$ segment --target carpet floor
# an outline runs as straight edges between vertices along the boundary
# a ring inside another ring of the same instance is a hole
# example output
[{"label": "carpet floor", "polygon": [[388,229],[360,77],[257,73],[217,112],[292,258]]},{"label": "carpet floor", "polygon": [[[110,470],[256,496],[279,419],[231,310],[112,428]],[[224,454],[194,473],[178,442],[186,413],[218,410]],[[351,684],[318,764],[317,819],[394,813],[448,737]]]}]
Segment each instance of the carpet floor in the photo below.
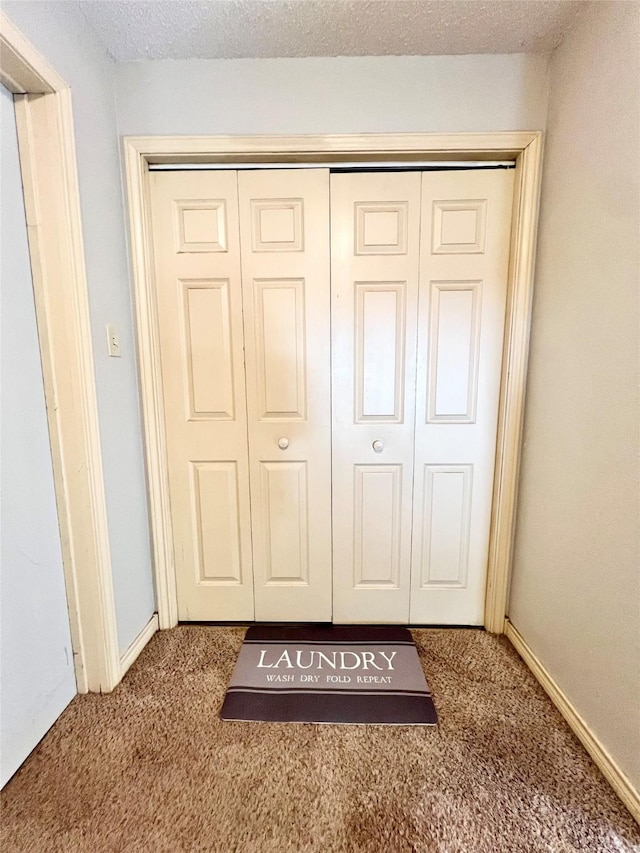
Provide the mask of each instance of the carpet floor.
[{"label": "carpet floor", "polygon": [[306,850],[328,853],[523,853],[580,851],[622,853],[640,850],[640,830],[507,641],[476,630],[418,630],[413,632],[439,714],[440,724],[434,728],[222,722],[217,715],[242,641],[243,629],[192,625],[157,634],[113,694],[77,696],[2,793],[2,853],[98,853],[116,851],[131,853],[301,853]]}]

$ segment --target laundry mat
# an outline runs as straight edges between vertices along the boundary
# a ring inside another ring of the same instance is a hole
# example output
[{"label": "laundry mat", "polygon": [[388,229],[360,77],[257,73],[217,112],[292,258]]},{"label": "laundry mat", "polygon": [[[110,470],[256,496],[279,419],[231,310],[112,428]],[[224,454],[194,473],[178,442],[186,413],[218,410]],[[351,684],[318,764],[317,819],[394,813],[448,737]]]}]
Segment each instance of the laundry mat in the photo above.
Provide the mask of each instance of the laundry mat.
[{"label": "laundry mat", "polygon": [[363,626],[289,627],[253,626],[247,631],[221,711],[224,720],[358,724],[433,725],[437,723],[437,715],[410,632],[402,628],[371,628]]}]

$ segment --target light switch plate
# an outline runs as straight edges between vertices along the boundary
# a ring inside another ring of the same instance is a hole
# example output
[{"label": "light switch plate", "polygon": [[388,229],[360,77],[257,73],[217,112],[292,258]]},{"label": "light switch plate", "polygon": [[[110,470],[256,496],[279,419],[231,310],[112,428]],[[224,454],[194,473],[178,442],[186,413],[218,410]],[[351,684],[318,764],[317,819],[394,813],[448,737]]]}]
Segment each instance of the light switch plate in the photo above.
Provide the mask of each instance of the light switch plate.
[{"label": "light switch plate", "polygon": [[106,325],[108,348],[108,355],[111,357],[121,357],[119,334],[115,325],[111,324]]}]

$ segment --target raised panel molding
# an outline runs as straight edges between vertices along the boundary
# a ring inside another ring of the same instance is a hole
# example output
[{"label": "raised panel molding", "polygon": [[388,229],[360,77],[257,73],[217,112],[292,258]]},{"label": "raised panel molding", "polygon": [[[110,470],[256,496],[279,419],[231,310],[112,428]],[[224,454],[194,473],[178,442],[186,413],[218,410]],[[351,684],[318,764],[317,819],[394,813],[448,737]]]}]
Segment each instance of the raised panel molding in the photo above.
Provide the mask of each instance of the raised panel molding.
[{"label": "raised panel molding", "polygon": [[307,468],[306,461],[269,462],[263,460],[260,464],[260,481],[264,523],[265,571],[266,585],[308,585],[309,581]]},{"label": "raised panel molding", "polygon": [[302,252],[304,248],[303,205],[303,199],[253,199],[251,203],[251,220],[252,248],[254,252]]},{"label": "raised panel molding", "polygon": [[242,563],[241,559],[237,469],[236,461],[190,461],[194,526],[195,552],[197,556],[197,584],[202,585],[242,585]]},{"label": "raised panel molding", "polygon": [[408,234],[407,226],[408,208],[408,202],[388,202],[359,202],[355,204],[356,227],[355,232],[355,255],[392,254],[406,254]]},{"label": "raised panel molding", "polygon": [[229,294],[229,280],[183,280],[178,281],[183,290],[182,300],[184,319],[183,357],[186,374],[185,386],[188,390],[187,411],[187,420],[233,420],[235,416],[234,409],[234,382]]},{"label": "raised panel molding", "polygon": [[419,541],[421,588],[437,587],[442,588],[465,588],[467,583],[473,466],[469,464],[455,465],[437,465],[425,464],[423,471],[423,515]]},{"label": "raised panel molding", "polygon": [[400,573],[402,470],[401,464],[374,465],[370,464],[354,464],[354,587],[383,588],[399,589]]},{"label": "raised panel molding", "polygon": [[307,400],[305,352],[305,330],[304,279],[255,279],[254,284],[257,394],[258,398],[258,416],[260,420],[304,420],[306,416]]},{"label": "raised panel molding", "polygon": [[479,354],[481,327],[482,281],[431,281],[430,286],[430,316],[428,386],[426,423],[462,423],[473,424],[476,420],[479,372]]},{"label": "raised panel molding", "polygon": [[186,199],[174,201],[176,244],[176,252],[181,253],[228,252],[228,247],[227,241],[226,204],[223,199],[191,200]]},{"label": "raised panel molding", "polygon": [[[356,423],[381,421],[385,422],[402,423],[404,412],[404,378],[405,362],[406,282],[355,282],[355,306],[356,374],[353,385],[355,393],[354,410]],[[389,352],[393,353],[393,358],[388,357]]]},{"label": "raised panel molding", "polygon": [[487,199],[471,200],[433,201],[433,221],[432,254],[455,254],[464,253],[483,254],[485,245]]}]

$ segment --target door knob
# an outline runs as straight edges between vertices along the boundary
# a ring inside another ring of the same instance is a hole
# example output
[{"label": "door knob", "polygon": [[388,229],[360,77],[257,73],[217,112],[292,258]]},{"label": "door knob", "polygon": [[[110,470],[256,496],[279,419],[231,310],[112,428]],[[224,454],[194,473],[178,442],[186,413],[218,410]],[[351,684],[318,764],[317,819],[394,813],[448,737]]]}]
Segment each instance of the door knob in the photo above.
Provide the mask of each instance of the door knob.
[{"label": "door knob", "polygon": [[384,442],[380,440],[374,440],[372,444],[372,447],[375,453],[380,453],[383,451],[384,447]]},{"label": "door knob", "polygon": [[278,445],[280,449],[284,450],[288,448],[289,444],[289,439],[285,437],[281,437],[278,441]]}]

